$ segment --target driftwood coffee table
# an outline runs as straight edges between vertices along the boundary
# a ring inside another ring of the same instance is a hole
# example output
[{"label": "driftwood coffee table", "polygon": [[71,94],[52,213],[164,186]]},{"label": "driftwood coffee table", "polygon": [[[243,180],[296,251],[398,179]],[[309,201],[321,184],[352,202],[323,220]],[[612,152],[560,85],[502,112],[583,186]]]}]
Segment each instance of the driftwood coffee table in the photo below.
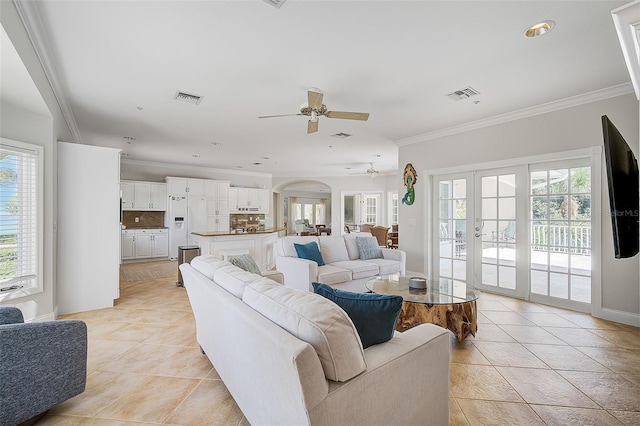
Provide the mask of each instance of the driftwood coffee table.
[{"label": "driftwood coffee table", "polygon": [[373,278],[366,282],[366,286],[372,293],[399,295],[403,297],[403,306],[396,327],[396,331],[403,331],[423,323],[432,323],[451,330],[459,341],[463,341],[469,334],[475,335],[477,328],[477,312],[476,301],[481,294],[479,290],[461,281],[444,278],[428,280],[426,289],[414,289],[409,287],[408,282],[409,278],[419,276],[419,274],[409,274],[403,275],[390,275]]}]

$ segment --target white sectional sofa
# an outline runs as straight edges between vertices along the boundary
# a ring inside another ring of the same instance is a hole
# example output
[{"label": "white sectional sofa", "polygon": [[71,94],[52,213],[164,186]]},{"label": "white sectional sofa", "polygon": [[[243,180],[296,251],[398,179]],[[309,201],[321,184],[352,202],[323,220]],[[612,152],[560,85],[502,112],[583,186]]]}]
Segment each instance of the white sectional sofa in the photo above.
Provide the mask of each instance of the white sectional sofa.
[{"label": "white sectional sofa", "polygon": [[448,425],[449,411],[451,338],[449,331],[431,324],[423,324],[402,333],[395,332],[391,340],[363,349],[357,331],[346,313],[336,304],[317,294],[285,287],[267,278],[252,274],[211,256],[201,256],[179,266],[195,317],[197,340],[247,419],[253,425],[415,425]]},{"label": "white sectional sofa", "polygon": [[[372,237],[370,233],[363,232],[329,236],[288,236],[277,239],[275,254],[276,269],[284,274],[284,286],[310,291],[313,291],[312,282],[321,282],[343,290],[358,292],[366,292],[365,282],[372,277],[405,272],[406,254],[403,250],[380,248],[383,258],[362,260],[356,243],[356,237]],[[307,244],[314,241],[318,244],[323,259],[326,265],[320,267],[316,262],[298,257],[294,244]]]}]

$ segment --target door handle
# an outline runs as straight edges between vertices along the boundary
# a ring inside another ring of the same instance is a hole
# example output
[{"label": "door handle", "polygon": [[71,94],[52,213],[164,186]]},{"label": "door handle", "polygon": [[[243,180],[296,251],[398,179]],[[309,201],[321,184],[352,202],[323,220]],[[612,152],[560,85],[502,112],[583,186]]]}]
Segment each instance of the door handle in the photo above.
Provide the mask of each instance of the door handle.
[{"label": "door handle", "polygon": [[475,233],[475,237],[479,237],[483,235],[487,235],[484,233]]}]

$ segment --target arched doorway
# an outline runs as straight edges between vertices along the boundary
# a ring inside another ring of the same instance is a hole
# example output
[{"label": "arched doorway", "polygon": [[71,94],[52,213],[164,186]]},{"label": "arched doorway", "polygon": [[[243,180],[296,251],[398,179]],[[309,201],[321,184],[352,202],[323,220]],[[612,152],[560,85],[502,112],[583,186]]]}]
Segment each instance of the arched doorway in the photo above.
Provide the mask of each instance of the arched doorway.
[{"label": "arched doorway", "polygon": [[[286,227],[288,234],[294,234],[300,231],[296,226],[296,220],[301,221],[306,219],[310,226],[323,225],[330,227],[331,223],[332,204],[331,201],[331,187],[321,181],[315,180],[298,180],[300,179],[278,183],[273,188],[274,198],[273,203],[274,207],[274,225]],[[303,226],[299,223],[298,227]]]}]

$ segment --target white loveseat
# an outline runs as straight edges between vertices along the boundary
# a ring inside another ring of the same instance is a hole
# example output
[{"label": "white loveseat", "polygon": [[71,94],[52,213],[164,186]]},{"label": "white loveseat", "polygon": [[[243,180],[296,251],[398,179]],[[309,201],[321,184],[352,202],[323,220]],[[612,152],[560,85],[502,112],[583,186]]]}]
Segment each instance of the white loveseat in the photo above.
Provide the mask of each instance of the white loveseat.
[{"label": "white loveseat", "polygon": [[[384,258],[361,260],[356,240],[357,237],[372,237],[370,233],[361,232],[341,235],[325,236],[288,236],[277,239],[275,254],[276,269],[284,274],[284,286],[310,291],[313,291],[312,282],[321,282],[340,289],[357,292],[366,292],[365,282],[372,277],[397,273],[405,273],[406,254],[403,250],[380,248]],[[326,265],[320,267],[316,262],[298,257],[294,244],[307,244],[314,241],[318,244],[323,259]]]},{"label": "white loveseat", "polygon": [[449,416],[449,377],[451,346],[450,332],[431,324],[422,324],[403,333],[395,332],[391,340],[363,349],[355,327],[347,315],[338,305],[319,295],[286,287],[266,278],[246,272],[212,256],[201,256],[179,266],[195,317],[197,340],[247,419],[253,425],[419,425],[447,425]]}]

